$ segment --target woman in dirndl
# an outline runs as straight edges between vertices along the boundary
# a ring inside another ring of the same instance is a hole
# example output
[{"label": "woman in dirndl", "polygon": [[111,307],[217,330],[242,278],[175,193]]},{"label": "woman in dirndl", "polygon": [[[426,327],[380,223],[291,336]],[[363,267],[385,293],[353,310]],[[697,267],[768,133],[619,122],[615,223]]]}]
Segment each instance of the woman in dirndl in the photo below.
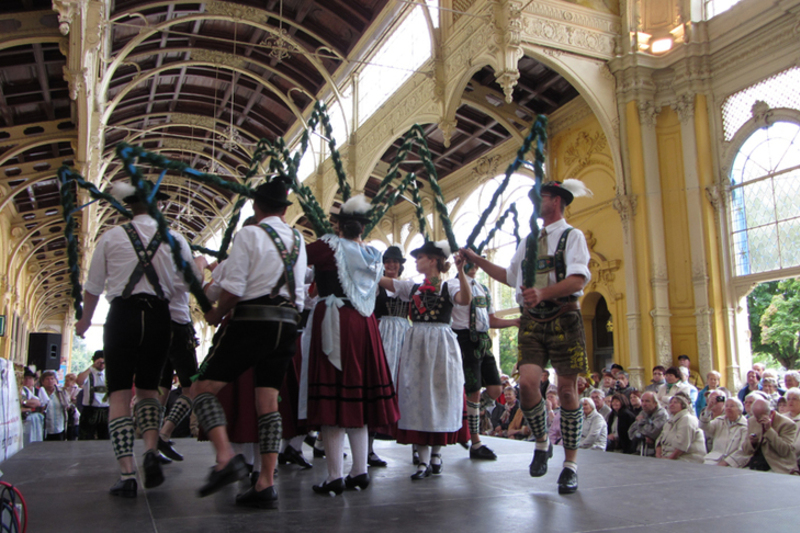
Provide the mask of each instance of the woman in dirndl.
[{"label": "woman in dirndl", "polygon": [[[308,376],[307,419],[309,426],[320,428],[325,448],[328,476],[325,481],[312,488],[319,494],[340,494],[345,489],[366,489],[371,480],[367,471],[368,431],[388,430],[399,418],[397,399],[382,344],[374,309],[378,283],[383,273],[380,251],[362,242],[361,235],[369,220],[367,214],[371,207],[362,194],[345,201],[338,214],[339,235],[325,235],[307,247],[308,265],[314,267],[319,300],[313,314]],[[343,479],[343,450],[345,432],[348,436],[354,463],[348,476]]]},{"label": "woman in dirndl", "polygon": [[[413,282],[382,277],[380,285],[386,289],[394,291],[401,300],[409,302],[412,325],[406,334],[402,347],[396,385],[400,410],[400,418],[396,437],[398,443],[418,445],[419,461],[416,472],[410,477],[415,481],[442,472],[441,447],[469,440],[469,432],[465,423],[464,410],[465,406],[464,379],[460,348],[455,334],[450,326],[453,303],[468,306],[471,302],[471,294],[466,275],[462,275],[457,290],[451,294],[449,284],[442,282],[441,275],[449,269],[450,248],[446,241],[430,242],[410,253],[416,260],[417,270],[426,277],[423,285]],[[455,262],[460,271],[466,263],[458,255]]]}]

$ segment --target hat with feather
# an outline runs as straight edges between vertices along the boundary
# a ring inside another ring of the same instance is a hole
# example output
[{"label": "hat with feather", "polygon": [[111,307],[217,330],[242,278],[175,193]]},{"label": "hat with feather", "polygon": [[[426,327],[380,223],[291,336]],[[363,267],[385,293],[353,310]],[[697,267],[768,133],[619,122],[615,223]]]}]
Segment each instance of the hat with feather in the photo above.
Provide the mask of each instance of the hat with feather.
[{"label": "hat with feather", "polygon": [[541,185],[541,192],[556,195],[562,198],[565,205],[570,205],[574,198],[579,197],[592,197],[593,193],[580,180],[574,179],[567,179],[562,182],[556,181],[550,181],[546,182]]},{"label": "hat with feather", "polygon": [[[136,187],[127,181],[117,181],[112,186],[110,193],[116,200],[122,203],[130,204],[139,202],[139,198],[136,193]],[[158,189],[155,196],[155,200],[168,200],[170,196]],[[146,190],[152,190],[154,184],[148,180],[142,180],[147,184],[149,184],[149,189],[146,185]]]},{"label": "hat with feather", "polygon": [[442,257],[447,260],[451,254],[451,249],[447,240],[435,241],[437,242],[430,241],[426,241],[423,246],[410,252],[410,255],[416,259],[421,254]]},{"label": "hat with feather", "polygon": [[365,195],[360,194],[350,198],[341,205],[339,213],[330,215],[341,222],[347,220],[355,220],[364,224],[368,224],[371,220],[368,215],[372,207]]}]

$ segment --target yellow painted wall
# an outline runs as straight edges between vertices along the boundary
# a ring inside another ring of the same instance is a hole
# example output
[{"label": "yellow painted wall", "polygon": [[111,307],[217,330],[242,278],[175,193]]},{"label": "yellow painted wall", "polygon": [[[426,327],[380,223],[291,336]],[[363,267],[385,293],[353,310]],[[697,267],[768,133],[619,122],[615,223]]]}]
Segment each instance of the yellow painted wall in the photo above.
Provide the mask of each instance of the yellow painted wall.
[{"label": "yellow painted wall", "polygon": [[[680,125],[677,114],[670,108],[666,108],[659,115],[656,128],[665,234],[666,257],[669,283],[668,288],[670,311],[672,315],[670,319],[673,356],[673,363],[677,365],[677,356],[681,354],[689,355],[693,362],[697,362],[697,337],[691,257],[686,195]],[[702,231],[699,227],[691,231]]]},{"label": "yellow painted wall", "polygon": [[[617,182],[610,150],[605,136],[597,119],[592,115],[573,126],[552,136],[549,142],[551,168],[548,173],[556,180],[579,179],[595,194],[592,198],[578,198],[567,208],[565,215],[569,223],[585,233],[592,253],[591,267],[593,278],[586,287],[583,308],[585,315],[592,317],[600,294],[605,299],[612,316],[614,331],[614,360],[627,367],[630,361],[630,352],[625,311],[623,248],[623,231],[620,217],[612,206],[616,193]],[[592,363],[594,353],[592,332],[587,327],[587,351]],[[598,273],[615,261],[617,271],[612,273]]]}]

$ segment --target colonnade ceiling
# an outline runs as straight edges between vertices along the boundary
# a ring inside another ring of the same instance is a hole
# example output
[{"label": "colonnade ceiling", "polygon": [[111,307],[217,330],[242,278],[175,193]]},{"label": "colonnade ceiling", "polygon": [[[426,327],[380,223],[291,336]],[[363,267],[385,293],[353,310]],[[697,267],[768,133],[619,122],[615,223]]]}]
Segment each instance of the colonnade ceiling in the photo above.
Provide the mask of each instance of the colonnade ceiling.
[{"label": "colonnade ceiling", "polygon": [[[211,0],[204,2],[178,0],[5,0],[0,3],[0,209],[11,219],[12,241],[7,256],[11,288],[22,270],[30,275],[31,288],[19,287],[19,302],[47,299],[39,318],[69,307],[69,282],[57,170],[63,163],[74,167],[102,190],[127,175],[113,152],[123,140],[230,180],[240,180],[248,168],[255,144],[261,138],[274,140],[298,130],[318,96],[337,92],[332,78],[345,76],[357,63],[347,61],[362,38],[387,13],[401,9],[385,0]],[[200,184],[168,172],[161,188],[171,196],[163,212],[190,241],[203,241],[231,208],[233,195],[224,189]],[[75,217],[84,257],[98,235],[122,219],[110,208],[95,204]],[[72,185],[79,202],[89,200]]]}]

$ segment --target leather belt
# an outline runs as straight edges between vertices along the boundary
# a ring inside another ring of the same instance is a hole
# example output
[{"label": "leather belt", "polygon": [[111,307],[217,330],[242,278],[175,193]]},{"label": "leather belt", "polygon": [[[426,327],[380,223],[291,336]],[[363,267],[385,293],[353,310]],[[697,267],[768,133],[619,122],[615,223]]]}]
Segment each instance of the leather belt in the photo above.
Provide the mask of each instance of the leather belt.
[{"label": "leather belt", "polygon": [[298,324],[300,320],[300,315],[296,309],[288,307],[267,306],[257,305],[238,305],[233,310],[231,321],[261,321],[282,322]]},{"label": "leather belt", "polygon": [[522,308],[521,312],[536,322],[548,322],[570,311],[576,311],[580,309],[577,301],[577,297],[569,297],[569,300],[565,302],[559,301],[548,301],[542,302],[533,308]]}]

